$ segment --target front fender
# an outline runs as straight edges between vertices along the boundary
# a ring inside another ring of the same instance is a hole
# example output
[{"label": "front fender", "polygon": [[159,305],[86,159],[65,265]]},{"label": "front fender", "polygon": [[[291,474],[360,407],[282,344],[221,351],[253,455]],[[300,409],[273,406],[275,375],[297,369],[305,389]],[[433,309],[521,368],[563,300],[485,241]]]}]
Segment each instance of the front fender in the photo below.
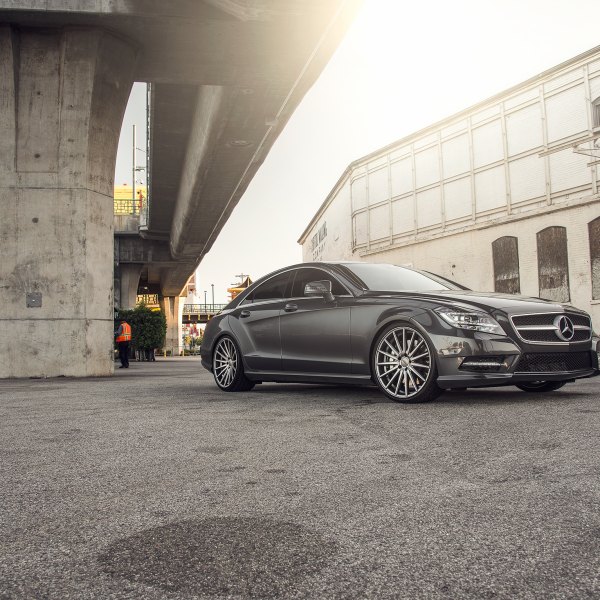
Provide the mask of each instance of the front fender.
[{"label": "front fender", "polygon": [[397,300],[389,300],[381,298],[373,299],[358,300],[356,305],[351,308],[351,320],[352,374],[371,376],[371,353],[374,342],[381,331],[389,325],[396,322],[404,322],[409,323],[412,319],[425,311],[423,306],[399,305]]}]

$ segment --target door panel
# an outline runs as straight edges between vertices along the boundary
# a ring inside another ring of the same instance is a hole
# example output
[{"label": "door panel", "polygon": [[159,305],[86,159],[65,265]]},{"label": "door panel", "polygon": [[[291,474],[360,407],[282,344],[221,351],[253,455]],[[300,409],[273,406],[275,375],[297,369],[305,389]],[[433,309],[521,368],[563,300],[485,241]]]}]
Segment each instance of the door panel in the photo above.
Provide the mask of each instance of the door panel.
[{"label": "door panel", "polygon": [[262,371],[281,371],[281,350],[279,320],[279,315],[284,304],[291,277],[291,272],[287,271],[273,276],[257,286],[232,313],[230,317],[230,326],[241,347],[241,351],[246,367],[251,370]]},{"label": "door panel", "polygon": [[239,344],[247,369],[261,371],[281,371],[281,350],[279,320],[279,315],[284,304],[283,299],[264,303],[243,305],[235,309],[229,317],[230,327]]},{"label": "door panel", "polygon": [[331,303],[322,298],[314,298],[293,298],[283,305],[280,320],[282,359],[283,370],[289,372],[342,374],[351,372],[352,353],[350,342],[350,306],[352,298],[339,298]]}]

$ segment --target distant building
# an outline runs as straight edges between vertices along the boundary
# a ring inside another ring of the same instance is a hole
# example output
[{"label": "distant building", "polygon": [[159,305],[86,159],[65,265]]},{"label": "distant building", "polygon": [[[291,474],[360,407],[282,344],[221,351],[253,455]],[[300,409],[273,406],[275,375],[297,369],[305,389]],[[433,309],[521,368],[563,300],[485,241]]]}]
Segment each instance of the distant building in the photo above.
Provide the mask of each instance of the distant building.
[{"label": "distant building", "polygon": [[241,282],[232,284],[232,287],[228,288],[227,290],[230,295],[230,300],[233,300],[240,293],[249,287],[253,282],[249,276],[243,274],[239,276],[241,278]]},{"label": "distant building", "polygon": [[137,184],[134,197],[132,186],[127,184],[114,185],[114,215],[139,215],[146,201],[147,195],[146,185]]},{"label": "distant building", "polygon": [[600,162],[600,46],[466,110],[353,162],[345,171],[300,238],[304,261],[348,259],[409,265],[439,273],[474,289],[527,294],[574,304],[591,312],[600,327],[600,205],[598,166]]},{"label": "distant building", "polygon": [[186,297],[185,304],[201,304],[201,302],[197,292],[196,279],[196,271],[190,277],[184,289],[185,297]]}]

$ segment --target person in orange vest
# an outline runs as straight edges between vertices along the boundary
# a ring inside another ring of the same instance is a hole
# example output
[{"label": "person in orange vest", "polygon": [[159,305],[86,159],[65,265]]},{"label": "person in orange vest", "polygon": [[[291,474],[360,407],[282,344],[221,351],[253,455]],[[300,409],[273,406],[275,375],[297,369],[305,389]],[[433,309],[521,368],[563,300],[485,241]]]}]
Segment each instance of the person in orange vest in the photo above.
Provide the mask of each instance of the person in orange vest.
[{"label": "person in orange vest", "polygon": [[129,368],[129,346],[131,339],[131,326],[123,318],[116,333],[116,340],[119,350],[119,357],[122,365],[118,368]]}]

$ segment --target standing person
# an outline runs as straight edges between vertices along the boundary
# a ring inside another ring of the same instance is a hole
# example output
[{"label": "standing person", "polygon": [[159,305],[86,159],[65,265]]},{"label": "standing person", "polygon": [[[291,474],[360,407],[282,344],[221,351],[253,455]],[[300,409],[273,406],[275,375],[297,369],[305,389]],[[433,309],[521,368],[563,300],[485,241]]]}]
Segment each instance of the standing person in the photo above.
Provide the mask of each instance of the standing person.
[{"label": "standing person", "polygon": [[116,340],[119,350],[119,357],[122,365],[118,368],[129,368],[129,346],[131,339],[131,328],[124,318],[122,319],[119,327],[116,333]]}]

